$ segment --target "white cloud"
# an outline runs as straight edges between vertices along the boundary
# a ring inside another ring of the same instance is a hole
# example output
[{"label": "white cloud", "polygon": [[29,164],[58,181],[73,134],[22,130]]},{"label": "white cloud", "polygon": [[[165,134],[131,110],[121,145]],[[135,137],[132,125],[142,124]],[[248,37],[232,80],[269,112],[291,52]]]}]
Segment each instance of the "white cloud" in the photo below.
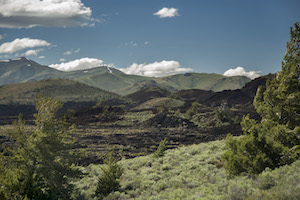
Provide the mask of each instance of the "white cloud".
[{"label": "white cloud", "polygon": [[177,16],[179,16],[178,9],[176,8],[171,8],[163,7],[162,9],[152,15],[159,15],[161,19],[162,18],[167,18],[167,17],[169,18]]},{"label": "white cloud", "polygon": [[58,70],[65,71],[71,71],[80,70],[89,69],[101,66],[103,66],[103,61],[95,58],[90,58],[87,57],[83,58],[68,62],[65,63],[65,62],[58,64],[53,64],[48,67],[54,68]]},{"label": "white cloud", "polygon": [[34,50],[32,49],[27,51],[23,54],[26,56],[30,56],[33,55],[37,56],[40,51],[43,51],[43,49],[38,49]]},{"label": "white cloud", "polygon": [[182,68],[180,67],[180,63],[176,61],[167,61],[163,60],[165,61],[151,63],[149,64],[139,64],[133,63],[132,65],[127,68],[121,68],[120,70],[127,74],[131,74],[138,75],[153,77],[158,77],[172,75],[179,73],[183,73],[185,72],[192,71],[192,69],[188,68]]},{"label": "white cloud", "polygon": [[35,39],[25,38],[20,39],[18,38],[11,42],[9,42],[3,43],[0,47],[0,53],[9,53],[11,54],[18,51],[29,48],[32,48],[44,46],[50,46],[51,44],[44,40]]},{"label": "white cloud", "polygon": [[137,47],[139,45],[137,43],[133,42],[126,42],[125,45],[131,47]]},{"label": "white cloud", "polygon": [[67,51],[63,53],[66,55],[71,55],[72,53],[72,51]]},{"label": "white cloud", "polygon": [[92,11],[89,7],[85,7],[81,0],[42,0],[44,1],[36,0],[0,0],[0,27],[12,28],[16,28],[42,26],[54,27],[58,26],[62,27],[71,26],[82,26],[91,25],[91,22],[96,20],[91,18]]},{"label": "white cloud", "polygon": [[238,67],[234,69],[230,68],[229,70],[225,71],[223,75],[226,76],[245,76],[251,79],[254,79],[260,76],[260,74],[259,76],[260,71],[252,71],[246,72],[246,70],[242,67],[238,66],[240,67]]},{"label": "white cloud", "polygon": [[67,60],[64,58],[60,58],[59,61],[64,62]]},{"label": "white cloud", "polygon": [[39,56],[40,59],[44,59],[46,57],[44,56]]},{"label": "white cloud", "polygon": [[66,55],[70,55],[74,53],[79,53],[80,52],[80,48],[79,48],[75,50],[72,49],[63,53]]},{"label": "white cloud", "polygon": [[80,48],[79,48],[75,50],[74,49],[74,53],[79,53],[80,52]]}]

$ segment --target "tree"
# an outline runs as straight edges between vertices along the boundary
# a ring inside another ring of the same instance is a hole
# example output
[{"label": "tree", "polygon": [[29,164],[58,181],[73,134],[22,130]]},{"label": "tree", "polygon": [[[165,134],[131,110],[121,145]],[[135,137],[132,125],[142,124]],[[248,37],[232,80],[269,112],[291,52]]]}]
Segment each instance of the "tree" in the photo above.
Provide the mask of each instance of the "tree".
[{"label": "tree", "polygon": [[98,180],[98,183],[95,195],[101,198],[102,198],[109,195],[110,193],[114,191],[118,191],[120,187],[120,179],[123,173],[123,169],[122,168],[113,157],[113,152],[110,152],[104,161],[105,166],[102,167],[102,173]]},{"label": "tree", "polygon": [[162,157],[164,156],[166,149],[167,151],[167,147],[168,141],[167,143],[167,138],[166,138],[160,142],[158,147],[156,151],[153,153],[153,157],[155,158]]},{"label": "tree", "polygon": [[238,175],[244,173],[257,174],[261,172],[267,167],[273,169],[280,166],[291,163],[299,159],[300,155],[300,82],[299,78],[300,74],[300,31],[299,24],[295,23],[295,29],[291,28],[291,36],[290,40],[287,44],[287,50],[282,63],[282,70],[272,80],[267,82],[266,88],[264,93],[262,87],[259,87],[253,103],[255,108],[262,118],[260,122],[250,119],[249,115],[244,117],[241,124],[245,136],[236,139],[229,135],[226,139],[226,151],[223,156],[225,163],[224,167],[230,175]]},{"label": "tree", "polygon": [[187,110],[185,114],[188,119],[191,119],[195,114],[199,113],[199,112],[201,108],[201,104],[200,104],[197,102],[193,102],[191,108]]},{"label": "tree", "polygon": [[44,98],[40,96],[36,104],[36,108],[38,112],[35,116],[36,125],[33,132],[26,132],[24,128],[24,121],[20,115],[18,121],[14,123],[14,129],[10,133],[10,138],[16,142],[11,147],[5,146],[4,151],[0,156],[0,178],[2,187],[0,189],[2,195],[8,199],[27,199],[70,199],[73,186],[70,182],[71,178],[79,177],[81,173],[70,165],[70,161],[75,155],[71,150],[75,141],[71,134],[75,132],[75,128],[69,124],[63,119],[58,119],[55,115],[58,110],[62,107],[62,103],[52,98]]}]

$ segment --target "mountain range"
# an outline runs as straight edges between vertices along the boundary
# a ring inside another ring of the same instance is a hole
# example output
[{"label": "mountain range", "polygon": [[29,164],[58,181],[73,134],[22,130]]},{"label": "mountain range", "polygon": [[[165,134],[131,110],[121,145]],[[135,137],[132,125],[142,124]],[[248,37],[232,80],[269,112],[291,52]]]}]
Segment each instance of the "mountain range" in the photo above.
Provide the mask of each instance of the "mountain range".
[{"label": "mountain range", "polygon": [[219,74],[193,73],[180,74],[164,77],[160,77],[156,78],[152,77],[147,77],[135,75],[128,75],[117,69],[105,66],[100,66],[92,69],[67,72],[61,71],[45,66],[39,64],[31,60],[24,57],[6,60],[0,60],[0,86],[15,83],[24,83],[42,80],[45,79],[67,79],[82,83],[90,86],[115,93],[121,95],[127,95],[136,92],[145,87],[150,87],[155,86],[170,91],[175,91],[191,89],[199,89],[216,91],[240,89],[247,83],[251,81],[249,78],[242,76],[227,77]]}]

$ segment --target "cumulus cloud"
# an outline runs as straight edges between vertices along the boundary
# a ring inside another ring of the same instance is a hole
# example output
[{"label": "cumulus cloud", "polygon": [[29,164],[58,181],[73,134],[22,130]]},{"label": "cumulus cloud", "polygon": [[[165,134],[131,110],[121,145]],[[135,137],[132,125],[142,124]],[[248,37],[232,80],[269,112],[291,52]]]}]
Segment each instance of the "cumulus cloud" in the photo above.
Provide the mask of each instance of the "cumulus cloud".
[{"label": "cumulus cloud", "polygon": [[240,67],[238,67],[234,69],[230,68],[229,70],[225,71],[223,75],[226,76],[245,76],[251,79],[254,79],[260,76],[260,74],[259,76],[260,71],[251,71],[247,72],[244,68],[239,66]]},{"label": "cumulus cloud", "polygon": [[95,58],[90,58],[87,57],[79,59],[73,61],[60,63],[61,64],[53,64],[48,67],[54,68],[61,71],[71,71],[80,70],[89,69],[101,66],[103,66],[103,61]]},{"label": "cumulus cloud", "polygon": [[124,68],[120,69],[122,71],[127,74],[131,74],[138,75],[153,77],[158,77],[172,75],[179,73],[183,73],[185,72],[192,71],[192,69],[188,68],[182,68],[180,67],[180,63],[176,61],[167,61],[163,60],[165,61],[151,63],[149,64],[140,64],[134,63],[130,66],[128,68]]},{"label": "cumulus cloud", "polygon": [[66,55],[71,55],[73,53],[71,51],[67,51],[63,53]]},{"label": "cumulus cloud", "polygon": [[71,26],[82,26],[93,25],[91,16],[92,12],[89,7],[85,7],[81,0],[19,0],[1,0],[0,13],[0,27],[13,28],[21,28],[25,27],[29,28],[37,26],[43,26],[54,27],[58,26],[62,27]]},{"label": "cumulus cloud", "polygon": [[64,62],[67,60],[64,58],[60,58],[59,61]]},{"label": "cumulus cloud", "polygon": [[51,44],[44,40],[37,39],[23,38],[22,39],[18,38],[11,42],[9,42],[3,43],[0,47],[0,53],[9,53],[11,54],[18,51],[29,48],[32,48],[44,46],[50,46]]},{"label": "cumulus cloud", "polygon": [[79,48],[75,50],[74,49],[74,53],[79,53],[80,52],[80,48]]},{"label": "cumulus cloud", "polygon": [[43,51],[43,49],[37,49],[33,50],[35,49],[31,49],[27,51],[23,54],[26,56],[30,56],[33,55],[37,56],[40,51]]},{"label": "cumulus cloud", "polygon": [[135,42],[126,42],[125,45],[131,47],[137,47],[139,45]]},{"label": "cumulus cloud", "polygon": [[70,55],[74,53],[79,53],[80,52],[80,48],[79,48],[75,50],[72,49],[63,53],[66,55]]},{"label": "cumulus cloud", "polygon": [[178,9],[176,8],[171,8],[163,7],[162,9],[152,15],[159,15],[161,19],[162,18],[169,18],[177,16],[179,16]]}]

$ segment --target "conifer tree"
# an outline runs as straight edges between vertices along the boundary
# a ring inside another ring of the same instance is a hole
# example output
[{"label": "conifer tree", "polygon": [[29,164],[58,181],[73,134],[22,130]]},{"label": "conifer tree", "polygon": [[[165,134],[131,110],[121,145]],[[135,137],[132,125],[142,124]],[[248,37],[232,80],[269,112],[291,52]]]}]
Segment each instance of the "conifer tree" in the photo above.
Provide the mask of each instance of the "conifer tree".
[{"label": "conifer tree", "polygon": [[95,195],[101,199],[104,197],[108,196],[111,192],[118,191],[121,187],[120,183],[120,179],[123,173],[123,169],[117,162],[114,158],[113,156],[113,152],[110,152],[104,161],[105,166],[102,167],[102,173],[98,180],[97,189],[96,187]]},{"label": "conifer tree", "polygon": [[262,93],[262,87],[259,87],[253,103],[257,111],[262,117],[260,122],[250,119],[249,115],[244,117],[241,125],[245,135],[237,140],[230,135],[226,138],[226,151],[223,156],[225,163],[224,167],[228,172],[232,176],[244,173],[257,174],[261,172],[267,167],[273,169],[280,166],[291,163],[300,158],[300,82],[299,78],[300,74],[300,32],[299,23],[295,23],[295,29],[291,28],[291,36],[290,40],[287,44],[287,50],[282,63],[282,70],[277,74],[275,78],[268,82],[266,86],[266,90]]},{"label": "conifer tree", "polygon": [[69,164],[74,155],[70,150],[74,144],[74,140],[71,135],[75,130],[74,126],[70,126],[65,120],[56,118],[55,113],[62,107],[62,103],[51,98],[47,98],[39,97],[36,106],[38,112],[35,116],[36,126],[34,132],[26,132],[24,128],[24,121],[20,115],[18,122],[14,122],[14,129],[10,134],[11,139],[16,141],[12,146],[4,148],[4,152],[0,154],[0,185],[3,185],[0,189],[1,196],[10,199],[70,199],[70,197],[73,187],[70,183],[71,178],[79,177],[81,173]]}]

